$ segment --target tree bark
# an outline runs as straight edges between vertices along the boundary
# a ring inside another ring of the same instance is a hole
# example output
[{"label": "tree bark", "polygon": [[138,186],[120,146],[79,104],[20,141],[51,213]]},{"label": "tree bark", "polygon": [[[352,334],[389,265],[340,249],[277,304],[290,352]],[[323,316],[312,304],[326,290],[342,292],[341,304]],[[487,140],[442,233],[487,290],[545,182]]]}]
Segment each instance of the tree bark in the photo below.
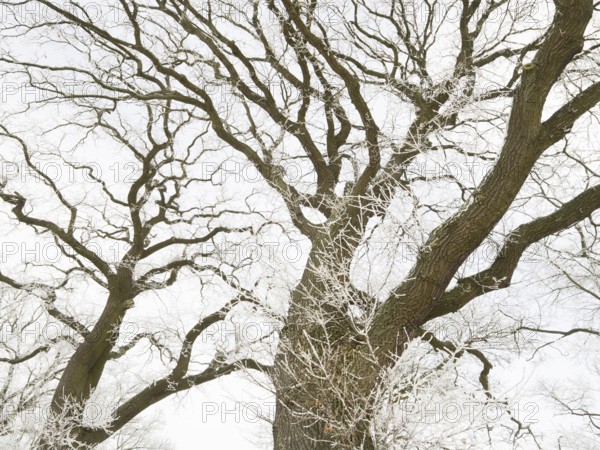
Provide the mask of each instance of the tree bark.
[{"label": "tree bark", "polygon": [[[273,425],[274,450],[331,450],[335,449],[356,450],[373,450],[377,448],[369,429],[370,421],[365,419],[352,431],[342,435],[343,430],[335,430],[332,426],[330,417],[319,420],[313,417],[302,418],[303,411],[298,411],[298,406],[289,397],[286,391],[293,387],[295,381],[283,376],[275,379],[277,398],[276,414]],[[328,392],[322,392],[323,403],[334,402],[335,398],[328,398]],[[337,420],[343,424],[344,409],[339,409]],[[369,399],[370,393],[366,386],[364,393],[355,393]]]},{"label": "tree bark", "polygon": [[343,258],[336,252],[326,251],[335,243],[320,239],[313,247],[303,277],[293,293],[286,327],[281,332],[279,349],[272,374],[277,400],[276,414],[273,426],[274,450],[328,450],[333,449],[362,450],[372,450],[376,448],[369,431],[372,393],[377,385],[380,369],[376,365],[364,342],[355,342],[344,306],[348,300],[338,298],[343,294],[332,288],[322,274],[330,259],[331,254],[336,255],[333,270],[344,264]]}]

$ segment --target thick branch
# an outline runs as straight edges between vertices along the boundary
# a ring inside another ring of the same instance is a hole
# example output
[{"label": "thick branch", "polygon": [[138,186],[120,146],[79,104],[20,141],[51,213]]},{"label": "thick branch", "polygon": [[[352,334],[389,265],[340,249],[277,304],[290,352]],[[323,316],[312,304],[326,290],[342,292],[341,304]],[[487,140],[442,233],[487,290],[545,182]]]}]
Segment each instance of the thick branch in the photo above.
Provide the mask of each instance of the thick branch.
[{"label": "thick branch", "polygon": [[551,214],[520,226],[510,234],[491,267],[470,277],[460,279],[455,287],[443,294],[435,304],[427,317],[428,320],[458,311],[472,300],[488,292],[510,286],[512,277],[523,254],[528,247],[534,243],[568,228],[590,216],[596,210],[600,208],[600,186],[596,186],[587,190]]},{"label": "thick branch", "polygon": [[494,168],[483,181],[470,203],[432,233],[405,282],[395,289],[379,310],[369,334],[372,342],[381,349],[381,359],[388,360],[390,353],[396,354],[402,351],[404,338],[396,339],[397,335],[412,335],[428,316],[432,308],[464,261],[481,243],[507,211],[529,175],[535,163],[545,149],[541,121],[542,112],[548,93],[567,65],[582,49],[584,32],[592,16],[593,9],[592,0],[566,2],[557,0],[554,21],[548,34],[531,64],[525,67],[521,84],[516,92],[505,141],[501,154]]},{"label": "thick branch", "polygon": [[216,368],[208,368],[199,374],[177,379],[170,377],[160,379],[138,393],[117,408],[113,422],[107,427],[102,429],[85,431],[80,438],[84,442],[91,444],[102,442],[129,422],[139,414],[154,404],[174,394],[216,379],[242,369],[250,369],[264,372],[268,372],[268,367],[251,359],[244,359],[234,363],[229,364]]}]

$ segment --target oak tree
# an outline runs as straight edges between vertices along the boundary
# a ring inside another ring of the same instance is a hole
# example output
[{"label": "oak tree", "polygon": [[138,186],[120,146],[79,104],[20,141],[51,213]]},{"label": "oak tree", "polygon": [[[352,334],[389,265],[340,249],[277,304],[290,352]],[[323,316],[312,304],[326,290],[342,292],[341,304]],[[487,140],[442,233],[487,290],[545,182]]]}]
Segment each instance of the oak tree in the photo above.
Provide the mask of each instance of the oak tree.
[{"label": "oak tree", "polygon": [[[278,402],[272,429],[275,450],[407,448],[417,442],[405,423],[385,419],[382,406],[400,404],[420,389],[411,367],[421,351],[444,360],[430,374],[469,357],[478,364],[481,401],[494,402],[490,360],[474,341],[460,343],[440,336],[432,326],[470,310],[479,301],[509,288],[531,246],[552,253],[549,237],[580,235],[580,256],[593,263],[599,191],[595,137],[600,92],[598,6],[593,0],[516,1],[508,0],[430,0],[417,3],[393,0],[267,0],[263,1],[121,0],[99,4],[75,1],[3,0],[1,64],[6,93],[22,96],[15,106],[8,95],[0,129],[4,175],[0,189],[5,230],[57,250],[56,262],[7,259],[1,270],[3,321],[57,324],[63,332],[28,344],[2,341],[3,398],[23,407],[50,396],[50,415],[29,437],[38,449],[91,448],[122,434],[136,416],[168,397],[241,370],[267,377]],[[208,331],[229,321],[275,323],[255,339],[237,339],[224,349],[205,339]],[[579,260],[567,251],[556,263],[561,276],[551,278],[561,293],[567,284],[597,296],[567,265]],[[89,424],[80,418],[88,405],[109,392],[117,405],[103,424]],[[565,336],[597,333],[589,326],[567,331],[519,322],[504,337],[522,332]],[[253,255],[273,242],[299,250],[265,259]],[[123,342],[129,323],[136,323],[135,333]],[[51,164],[61,167],[61,177],[48,172]],[[149,354],[156,371],[144,373]],[[231,257],[230,247],[251,249]],[[573,414],[582,414],[579,408],[563,404]],[[584,415],[596,426],[593,410]],[[426,445],[444,447],[432,437]],[[524,425],[511,417],[519,433]]]}]

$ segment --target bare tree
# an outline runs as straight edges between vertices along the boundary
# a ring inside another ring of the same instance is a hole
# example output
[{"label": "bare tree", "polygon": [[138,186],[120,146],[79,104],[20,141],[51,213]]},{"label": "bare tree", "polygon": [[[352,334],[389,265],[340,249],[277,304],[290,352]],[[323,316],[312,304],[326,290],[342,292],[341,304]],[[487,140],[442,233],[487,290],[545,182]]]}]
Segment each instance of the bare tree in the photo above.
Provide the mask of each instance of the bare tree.
[{"label": "bare tree", "polygon": [[[600,94],[596,3],[591,0],[518,1],[440,0],[422,2],[343,0],[332,2],[277,0],[243,2],[172,0],[119,0],[91,8],[87,3],[24,0],[0,3],[11,15],[2,25],[6,42],[0,59],[7,80],[34,89],[26,110],[5,116],[1,132],[8,153],[2,160],[20,165],[42,182],[35,189],[10,177],[2,182],[0,194],[15,229],[26,228],[33,238],[56,244],[62,259],[51,268],[26,264],[25,271],[3,270],[0,277],[9,294],[22,297],[24,309],[71,331],[15,353],[0,362],[14,367],[47,357],[45,376],[32,379],[38,397],[51,388],[51,414],[35,441],[39,449],[92,447],[103,442],[152,405],[169,396],[244,368],[268,374],[278,400],[272,435],[276,450],[405,448],[411,444],[403,424],[391,433],[381,408],[422,391],[409,365],[424,343],[431,373],[441,373],[466,356],[481,364],[479,378],[484,402],[496,401],[488,379],[492,364],[477,347],[477,333],[460,344],[439,337],[429,328],[440,319],[466,311],[477,297],[508,288],[527,249],[577,225],[593,235],[600,194],[590,134]],[[148,298],[167,298],[180,283],[192,287],[201,301],[215,303],[184,331],[173,325],[141,329],[126,343],[121,342],[125,323],[152,303]],[[84,424],[80,416],[97,391],[119,379],[118,363],[144,346],[163,362],[161,376],[128,385],[105,424]],[[242,340],[226,351],[206,345],[204,360],[195,345],[213,324],[255,316],[279,325],[255,340]],[[262,246],[271,239],[292,243],[294,232],[301,233],[302,268],[283,258],[270,268],[250,257],[230,259],[216,249],[225,244]],[[112,163],[139,168],[125,180],[112,184],[106,175]],[[39,166],[49,160],[68,168],[74,179],[57,181]],[[46,119],[41,132],[28,134],[19,120],[25,114]],[[492,244],[498,248],[485,266],[470,261]],[[51,57],[24,50],[25,41],[53,49]],[[94,153],[104,144],[109,161],[102,174]],[[561,170],[565,159],[578,166],[566,175]],[[456,167],[478,167],[477,174],[452,171]],[[431,175],[427,163],[446,168]],[[401,259],[409,247],[415,258]],[[110,253],[115,243],[124,251]]]}]

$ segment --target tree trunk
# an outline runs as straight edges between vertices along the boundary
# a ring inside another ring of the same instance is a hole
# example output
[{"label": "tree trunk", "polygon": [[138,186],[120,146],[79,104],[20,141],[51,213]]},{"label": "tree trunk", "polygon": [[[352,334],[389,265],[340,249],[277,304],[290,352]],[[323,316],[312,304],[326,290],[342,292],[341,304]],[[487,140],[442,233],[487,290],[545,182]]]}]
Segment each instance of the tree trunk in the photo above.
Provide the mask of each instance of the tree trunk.
[{"label": "tree trunk", "polygon": [[369,432],[372,406],[372,394],[379,380],[380,368],[365,343],[355,341],[347,312],[347,298],[339,299],[343,294],[332,289],[323,276],[323,253],[317,258],[317,252],[313,252],[300,282],[293,293],[286,327],[281,331],[280,342],[272,376],[275,387],[277,400],[276,414],[273,426],[274,450],[329,450],[333,449],[356,450],[372,450],[376,448]]},{"label": "tree trunk", "polygon": [[[91,394],[98,384],[107,362],[116,343],[121,325],[127,309],[127,300],[132,298],[132,276],[130,270],[122,270],[111,282],[109,293],[105,306],[99,318],[91,332],[86,336],[84,342],[79,345],[62,374],[50,405],[50,415],[47,419],[43,435],[36,444],[37,450],[53,450],[86,449],[91,447],[78,439],[84,432],[79,422],[83,414],[85,406]],[[56,436],[63,436],[59,440]]]},{"label": "tree trunk", "polygon": [[303,422],[294,416],[293,412],[282,402],[278,401],[277,406],[275,420],[273,426],[274,450],[329,450],[335,448],[324,433],[325,424],[312,421]]},{"label": "tree trunk", "polygon": [[[369,421],[367,420],[353,430],[348,429],[345,433],[343,429],[336,430],[332,426],[332,422],[344,424],[344,410],[338,410],[340,417],[334,418],[326,416],[321,420],[315,417],[307,417],[303,406],[300,406],[293,401],[287,391],[294,389],[294,385],[289,383],[293,381],[287,377],[279,377],[275,379],[277,398],[277,406],[273,428],[274,450],[331,450],[335,449],[354,450],[376,450],[375,444],[369,431]],[[333,403],[338,399],[323,390],[317,393],[322,399],[323,404]],[[370,393],[366,392],[363,397],[370,398]],[[314,413],[317,415],[319,411],[315,409]]]},{"label": "tree trunk", "polygon": [[[273,428],[274,450],[374,450],[378,448],[372,425],[372,418],[377,406],[375,395],[381,382],[382,373],[396,360],[388,355],[375,354],[367,343],[353,341],[351,336],[341,334],[334,328],[332,333],[325,337],[314,327],[293,325],[283,330],[272,376],[276,391],[277,405]],[[408,337],[404,336],[395,338],[396,348],[403,348]],[[311,365],[310,356],[314,358]]]}]

